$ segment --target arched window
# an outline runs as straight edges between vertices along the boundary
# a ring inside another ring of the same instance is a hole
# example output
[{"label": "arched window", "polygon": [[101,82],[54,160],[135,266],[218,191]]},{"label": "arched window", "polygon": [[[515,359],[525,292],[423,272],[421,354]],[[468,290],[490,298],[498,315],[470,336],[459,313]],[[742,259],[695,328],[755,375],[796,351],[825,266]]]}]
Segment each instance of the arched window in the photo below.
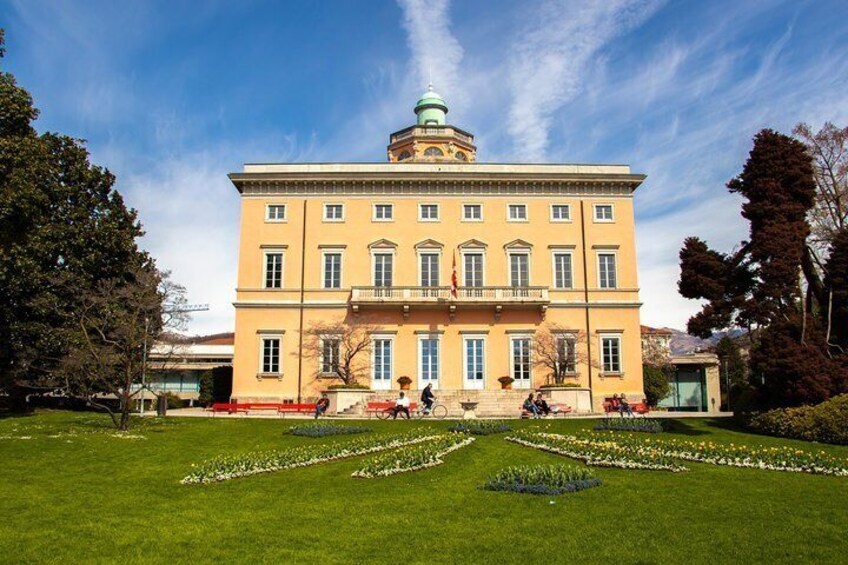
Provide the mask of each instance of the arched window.
[{"label": "arched window", "polygon": [[408,159],[412,156],[411,155],[408,151],[404,151],[399,155],[398,160],[400,161]]},{"label": "arched window", "polygon": [[424,152],[424,157],[440,157],[444,156],[443,151],[437,147],[428,147]]},{"label": "arched window", "polygon": [[455,158],[458,160],[463,161],[467,161],[467,157],[465,153],[461,151],[457,151],[455,154]]}]

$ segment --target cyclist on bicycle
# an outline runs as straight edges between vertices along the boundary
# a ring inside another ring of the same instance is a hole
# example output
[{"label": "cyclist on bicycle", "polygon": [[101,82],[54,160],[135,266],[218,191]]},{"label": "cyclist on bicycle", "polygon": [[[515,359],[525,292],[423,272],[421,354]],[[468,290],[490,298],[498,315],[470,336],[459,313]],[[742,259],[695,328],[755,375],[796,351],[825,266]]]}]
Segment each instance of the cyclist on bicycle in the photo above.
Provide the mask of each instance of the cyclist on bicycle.
[{"label": "cyclist on bicycle", "polygon": [[432,383],[428,383],[422,391],[420,400],[424,406],[423,411],[424,414],[428,414],[430,411],[435,401],[435,397],[432,391]]}]

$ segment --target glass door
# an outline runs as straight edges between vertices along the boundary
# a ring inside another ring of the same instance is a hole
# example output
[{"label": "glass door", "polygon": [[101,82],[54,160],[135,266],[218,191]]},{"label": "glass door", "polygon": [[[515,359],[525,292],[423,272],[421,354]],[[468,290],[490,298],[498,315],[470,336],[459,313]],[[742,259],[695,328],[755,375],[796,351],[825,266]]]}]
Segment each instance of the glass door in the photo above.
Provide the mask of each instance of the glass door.
[{"label": "glass door", "polygon": [[479,390],[485,388],[485,362],[484,358],[485,342],[482,337],[466,337],[464,340],[464,354],[465,388]]}]

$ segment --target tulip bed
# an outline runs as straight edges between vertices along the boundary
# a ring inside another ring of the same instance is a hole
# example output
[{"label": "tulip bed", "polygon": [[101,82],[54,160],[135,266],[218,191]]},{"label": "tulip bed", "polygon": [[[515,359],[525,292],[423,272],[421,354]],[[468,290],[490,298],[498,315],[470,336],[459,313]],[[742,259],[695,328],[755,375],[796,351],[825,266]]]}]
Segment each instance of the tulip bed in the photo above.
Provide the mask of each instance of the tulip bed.
[{"label": "tulip bed", "polygon": [[652,470],[662,470],[674,472],[681,472],[687,469],[656,448],[648,446],[623,445],[610,438],[605,438],[598,435],[576,436],[522,431],[506,437],[507,441],[584,461],[588,465],[629,469]]},{"label": "tulip bed", "polygon": [[416,471],[443,464],[443,458],[446,454],[466,446],[473,442],[475,438],[462,434],[450,433],[437,436],[420,443],[410,445],[391,452],[385,453],[369,459],[351,475],[357,478],[370,478],[385,477],[401,473]]},{"label": "tulip bed", "polygon": [[669,438],[658,439],[619,434],[613,438],[611,433],[596,434],[608,438],[626,449],[633,450],[650,449],[666,457],[709,464],[780,471],[848,477],[848,460],[836,458],[828,455],[823,451],[809,451],[787,446],[770,447],[732,443],[727,444],[710,441],[697,441]]},{"label": "tulip bed", "polygon": [[533,465],[508,467],[500,470],[489,479],[481,488],[485,490],[511,492],[542,495],[556,495],[578,491],[593,487],[600,486],[601,482],[590,469],[568,465]]},{"label": "tulip bed", "polygon": [[462,421],[450,427],[450,431],[460,433],[468,433],[474,435],[484,436],[512,431],[512,426],[508,423],[504,421],[492,420],[469,420],[467,421]]},{"label": "tulip bed", "polygon": [[183,484],[206,484],[286,469],[308,466],[340,459],[358,456],[420,443],[438,437],[432,431],[424,429],[405,434],[355,439],[349,442],[303,446],[280,450],[219,457],[199,465],[180,482]]},{"label": "tulip bed", "polygon": [[295,425],[290,427],[288,433],[298,436],[313,437],[313,438],[340,435],[350,435],[363,433],[372,431],[369,427],[350,425],[340,425],[333,423],[311,423]]}]

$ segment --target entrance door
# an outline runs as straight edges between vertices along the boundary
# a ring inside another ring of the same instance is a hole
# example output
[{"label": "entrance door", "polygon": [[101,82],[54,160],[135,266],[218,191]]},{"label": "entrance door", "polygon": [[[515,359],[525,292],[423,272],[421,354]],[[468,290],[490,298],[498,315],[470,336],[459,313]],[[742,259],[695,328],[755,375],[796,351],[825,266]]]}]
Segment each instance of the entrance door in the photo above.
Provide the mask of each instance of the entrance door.
[{"label": "entrance door", "polygon": [[515,337],[511,339],[511,368],[514,388],[521,388],[526,389],[531,387],[531,374],[530,341],[530,337]]},{"label": "entrance door", "polygon": [[463,365],[465,374],[464,385],[466,389],[472,389],[479,390],[485,388],[485,341],[483,337],[474,336],[464,338],[464,361]]},{"label": "entrance door", "polygon": [[391,389],[392,377],[392,339],[376,338],[373,340],[372,359],[372,387],[376,390],[387,390]]}]

